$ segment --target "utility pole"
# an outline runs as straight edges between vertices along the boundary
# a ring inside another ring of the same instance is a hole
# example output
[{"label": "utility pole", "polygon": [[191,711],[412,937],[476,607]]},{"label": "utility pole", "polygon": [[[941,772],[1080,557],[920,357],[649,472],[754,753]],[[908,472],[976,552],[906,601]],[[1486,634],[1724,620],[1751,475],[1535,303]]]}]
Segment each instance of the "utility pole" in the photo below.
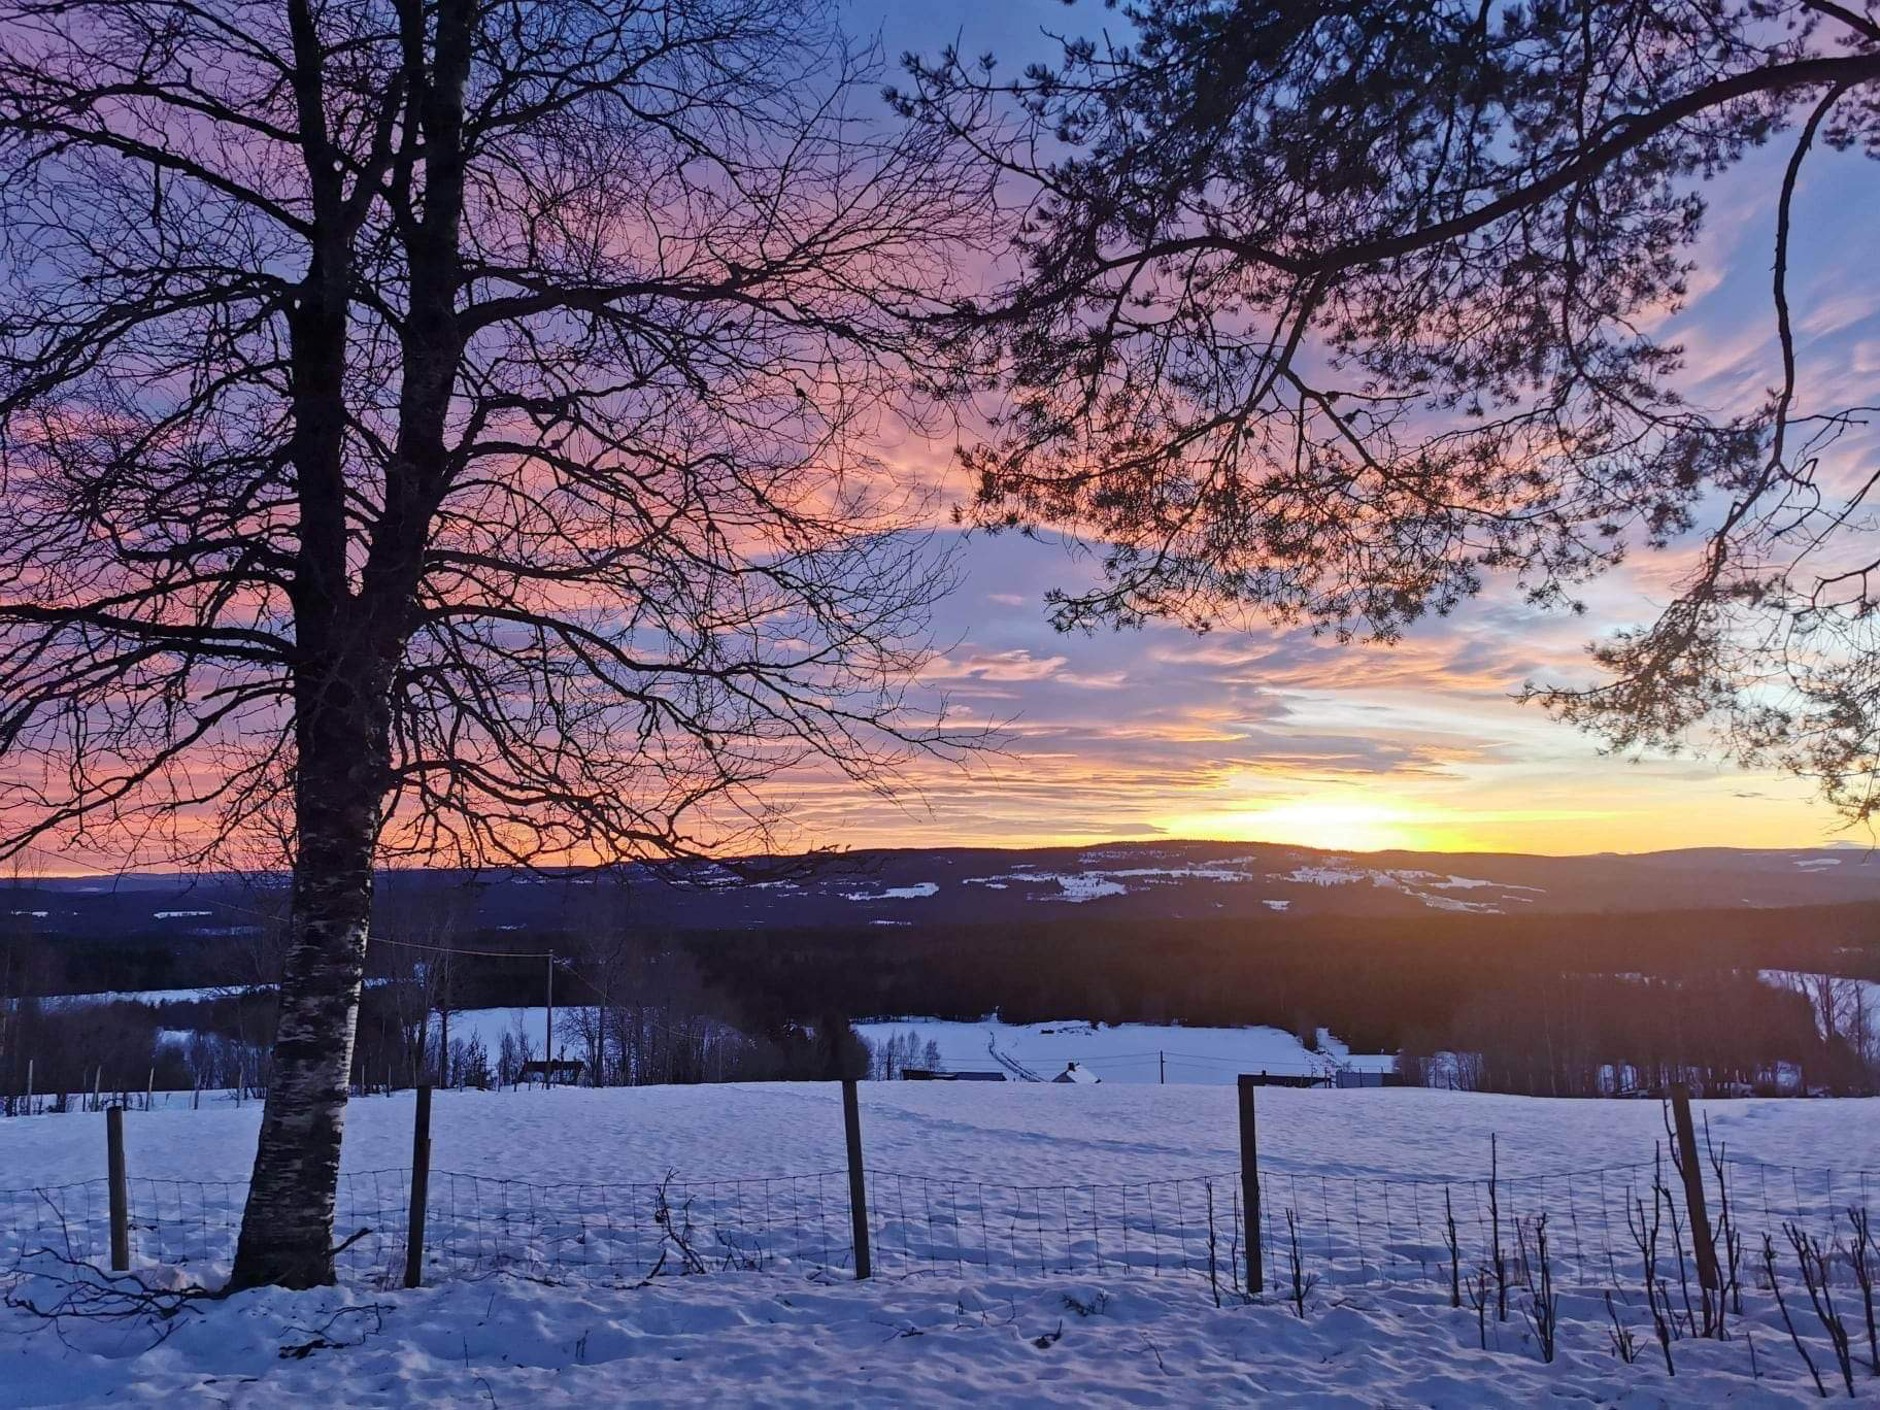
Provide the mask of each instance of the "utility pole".
[{"label": "utility pole", "polygon": [[544,1066],[545,1087],[552,1087],[553,1081],[554,976],[555,959],[554,952],[550,950],[547,957],[547,971]]},{"label": "utility pole", "polygon": [[449,1031],[450,999],[449,988],[451,977],[449,956],[447,954],[439,965],[439,983],[436,989],[439,1020],[439,1056],[437,1078],[437,1085],[447,1089],[450,1084],[450,1044]]}]

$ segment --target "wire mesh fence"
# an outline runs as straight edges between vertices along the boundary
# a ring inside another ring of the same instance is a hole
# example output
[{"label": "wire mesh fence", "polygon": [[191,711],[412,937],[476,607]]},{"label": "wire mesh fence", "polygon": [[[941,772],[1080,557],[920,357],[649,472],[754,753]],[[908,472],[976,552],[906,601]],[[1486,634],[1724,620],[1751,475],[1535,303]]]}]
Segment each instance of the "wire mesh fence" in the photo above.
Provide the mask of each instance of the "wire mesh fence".
[{"label": "wire mesh fence", "polygon": [[[134,1177],[127,1180],[130,1237],[134,1264],[174,1268],[205,1283],[224,1275],[232,1261],[247,1191],[243,1182]],[[104,1264],[110,1249],[109,1180],[101,1179],[24,1189],[0,1190],[0,1238],[5,1238],[0,1267],[13,1266],[42,1253],[79,1262]],[[342,1174],[336,1199],[336,1226],[346,1233],[365,1231],[338,1253],[337,1264],[344,1277],[377,1280],[393,1258],[402,1256],[410,1174],[404,1169]]]},{"label": "wire mesh fence", "polygon": [[[868,1226],[876,1275],[955,1274],[1186,1278],[1203,1280],[1218,1295],[1250,1292],[1250,1253],[1257,1258],[1265,1288],[1422,1285],[1449,1293],[1473,1271],[1502,1263],[1517,1280],[1531,1257],[1537,1221],[1545,1219],[1553,1281],[1562,1288],[1623,1288],[1640,1278],[1640,1237],[1653,1221],[1662,1222],[1663,1259],[1681,1258],[1693,1240],[1683,1187],[1667,1156],[1651,1161],[1554,1173],[1439,1180],[1357,1178],[1302,1169],[1267,1170],[1259,1176],[1258,1243],[1250,1250],[1240,1171],[1139,1182],[1031,1185],[888,1170],[867,1173]],[[665,1274],[784,1269],[819,1276],[851,1276],[855,1261],[846,1171],[762,1178],[547,1184],[450,1171],[431,1172],[423,1269],[426,1282],[508,1273],[555,1281],[587,1278],[625,1285]],[[1780,1165],[1728,1157],[1703,1172],[1717,1242],[1755,1250],[1765,1233],[1782,1246],[1791,1224],[1845,1254],[1849,1210],[1871,1210],[1880,1173]],[[128,1189],[133,1265],[170,1267],[205,1285],[227,1272],[246,1196],[242,1183],[139,1178]],[[0,1267],[16,1266],[40,1252],[102,1265],[109,1251],[109,1184],[100,1180],[0,1192]],[[344,1174],[335,1219],[342,1279],[389,1286],[403,1276],[410,1178],[405,1169]]]}]

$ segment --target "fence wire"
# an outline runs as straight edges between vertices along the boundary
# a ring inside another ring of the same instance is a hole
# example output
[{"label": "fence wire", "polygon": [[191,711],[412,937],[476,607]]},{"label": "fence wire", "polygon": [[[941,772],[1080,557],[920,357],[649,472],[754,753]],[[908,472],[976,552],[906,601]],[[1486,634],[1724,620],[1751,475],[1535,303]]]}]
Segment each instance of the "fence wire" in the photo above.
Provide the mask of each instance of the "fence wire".
[{"label": "fence wire", "polygon": [[[1502,1261],[1517,1282],[1533,1255],[1536,1222],[1545,1217],[1553,1279],[1562,1288],[1623,1287],[1639,1275],[1637,1229],[1662,1216],[1665,1258],[1691,1245],[1681,1177],[1667,1159],[1571,1171],[1442,1181],[1357,1178],[1293,1169],[1264,1171],[1259,1178],[1259,1259],[1265,1287],[1423,1285],[1447,1292],[1474,1271]],[[853,1274],[855,1260],[846,1171],[764,1178],[549,1184],[438,1170],[430,1176],[423,1277],[431,1282],[507,1273],[557,1281],[585,1278],[625,1285],[659,1275],[773,1269],[832,1276]],[[1032,1185],[881,1169],[867,1172],[867,1204],[873,1268],[878,1275],[965,1274],[1199,1278],[1219,1293],[1249,1290],[1247,1219],[1239,1171],[1142,1182]],[[1779,1165],[1729,1156],[1704,1170],[1707,1206],[1719,1240],[1733,1231],[1749,1259],[1765,1233],[1785,1248],[1790,1224],[1843,1251],[1850,1209],[1872,1209],[1880,1172]],[[231,1265],[245,1194],[243,1183],[137,1178],[128,1182],[133,1266],[168,1266],[208,1285]],[[0,1268],[18,1266],[38,1252],[101,1264],[109,1253],[109,1183],[99,1180],[0,1192]],[[335,1220],[341,1278],[386,1287],[403,1276],[410,1172],[388,1169],[342,1175]]]}]

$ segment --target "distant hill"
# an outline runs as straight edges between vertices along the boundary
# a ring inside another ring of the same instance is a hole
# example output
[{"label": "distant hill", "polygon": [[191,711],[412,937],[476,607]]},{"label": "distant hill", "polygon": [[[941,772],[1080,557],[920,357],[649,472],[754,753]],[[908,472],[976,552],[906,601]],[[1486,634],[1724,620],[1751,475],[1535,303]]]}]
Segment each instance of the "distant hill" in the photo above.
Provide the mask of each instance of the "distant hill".
[{"label": "distant hill", "polygon": [[[448,903],[464,931],[517,936],[583,929],[602,921],[677,931],[876,926],[883,930],[1000,924],[1074,913],[1104,920],[1259,917],[1267,930],[1290,919],[1334,915],[1430,918],[1433,913],[1522,916],[1732,908],[1775,908],[1880,901],[1880,855],[1855,847],[1784,850],[1693,849],[1644,854],[1570,857],[1407,852],[1341,853],[1264,843],[1156,842],[1019,850],[959,848],[853,852],[833,856],[626,867],[599,872],[394,871],[380,878],[381,914],[389,924],[426,916]],[[78,941],[234,938],[257,933],[284,902],[284,877],[132,875],[126,877],[25,880],[0,885],[0,927]]]}]

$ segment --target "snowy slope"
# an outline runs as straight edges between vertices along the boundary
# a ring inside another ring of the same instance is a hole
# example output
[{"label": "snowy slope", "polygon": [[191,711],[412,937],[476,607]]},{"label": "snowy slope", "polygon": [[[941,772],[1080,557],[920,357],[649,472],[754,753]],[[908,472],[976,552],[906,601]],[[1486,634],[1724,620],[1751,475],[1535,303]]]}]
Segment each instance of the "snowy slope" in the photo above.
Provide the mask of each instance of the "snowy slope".
[{"label": "snowy slope", "polygon": [[[1544,1366],[1522,1322],[1490,1323],[1490,1351],[1477,1349],[1473,1315],[1430,1300],[1355,1299],[1296,1318],[1280,1305],[1215,1309],[1207,1300],[1148,1285],[1113,1286],[1074,1280],[916,1281],[827,1285],[759,1276],[675,1279],[628,1291],[505,1280],[396,1293],[250,1294],[190,1318],[162,1346],[134,1357],[120,1332],[78,1331],[68,1352],[44,1337],[0,1341],[0,1404],[463,1407],[738,1406],[785,1407],[967,1405],[992,1410],[1119,1405],[1174,1407],[1284,1404],[1315,1407],[1411,1406],[1521,1410],[1541,1403],[1774,1407],[1812,1401],[1792,1352],[1766,1328],[1756,1328],[1762,1379],[1750,1377],[1745,1341],[1682,1344],[1675,1379],[1647,1360],[1624,1366],[1598,1342],[1598,1324],[1564,1339],[1559,1361]],[[300,1354],[317,1337],[340,1345]]]}]

